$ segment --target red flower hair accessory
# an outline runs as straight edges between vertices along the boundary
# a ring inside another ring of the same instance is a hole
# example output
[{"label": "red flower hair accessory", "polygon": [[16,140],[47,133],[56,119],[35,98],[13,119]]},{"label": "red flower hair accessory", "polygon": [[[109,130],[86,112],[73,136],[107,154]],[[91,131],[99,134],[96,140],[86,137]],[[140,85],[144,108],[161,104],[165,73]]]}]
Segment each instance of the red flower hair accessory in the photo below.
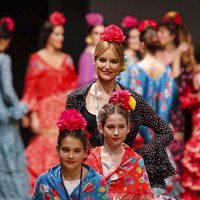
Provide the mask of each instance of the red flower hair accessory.
[{"label": "red flower hair accessory", "polygon": [[142,20],[139,24],[138,28],[140,32],[142,32],[146,30],[147,28],[151,28],[155,30],[156,30],[158,26],[156,22],[157,21],[151,20]]},{"label": "red flower hair accessory", "polygon": [[13,19],[9,17],[2,17],[4,18],[0,19],[0,24],[1,24],[5,23],[6,24],[9,31],[12,32],[14,31],[15,25]]},{"label": "red flower hair accessory", "polygon": [[165,22],[163,23],[171,21],[175,23],[175,24],[179,26],[182,25],[182,19],[180,13],[176,11],[170,11],[166,13],[165,13],[163,17],[162,22]]},{"label": "red flower hair accessory", "polygon": [[49,16],[49,20],[52,25],[55,26],[61,25],[62,26],[65,24],[66,20],[66,19],[63,13],[56,11],[54,12]]},{"label": "red flower hair accessory", "polygon": [[89,26],[93,26],[102,25],[103,23],[103,16],[101,14],[97,13],[88,13],[85,17],[86,21],[88,25]]},{"label": "red flower hair accessory", "polygon": [[70,131],[79,130],[83,130],[86,134],[87,138],[90,138],[91,136],[91,134],[86,130],[87,122],[84,118],[80,112],[75,109],[69,109],[67,110],[66,110],[61,113],[57,122],[57,125],[59,129],[59,131],[69,130]]},{"label": "red flower hair accessory", "polygon": [[114,25],[111,25],[107,26],[104,30],[100,35],[100,40],[103,41],[115,42],[120,43],[124,41],[126,37],[125,36],[123,33],[122,29],[118,27],[119,26],[112,24]]},{"label": "red flower hair accessory", "polygon": [[127,16],[123,18],[121,24],[122,27],[125,28],[132,28],[137,27],[138,23],[138,20],[133,16]]},{"label": "red flower hair accessory", "polygon": [[110,103],[114,105],[117,105],[121,106],[124,110],[130,111],[131,109],[135,109],[136,105],[136,100],[132,97],[131,93],[127,90],[117,90],[117,91],[113,93],[109,100],[109,104]]}]

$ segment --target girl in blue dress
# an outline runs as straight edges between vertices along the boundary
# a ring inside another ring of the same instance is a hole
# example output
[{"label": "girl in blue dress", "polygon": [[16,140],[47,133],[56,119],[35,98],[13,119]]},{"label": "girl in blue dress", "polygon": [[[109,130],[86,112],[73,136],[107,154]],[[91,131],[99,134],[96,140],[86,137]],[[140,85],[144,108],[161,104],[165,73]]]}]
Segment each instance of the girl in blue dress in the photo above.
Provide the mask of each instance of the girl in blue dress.
[{"label": "girl in blue dress", "polygon": [[61,199],[70,200],[86,200],[103,199],[108,200],[107,187],[105,179],[91,167],[85,164],[82,164],[83,160],[87,157],[89,144],[88,139],[90,135],[86,130],[87,123],[80,113],[80,112],[74,109],[70,109],[61,113],[58,122],[59,132],[57,145],[57,149],[60,160],[60,164],[53,167],[47,172],[41,175],[37,180],[34,191],[32,196],[32,200],[57,200]]}]

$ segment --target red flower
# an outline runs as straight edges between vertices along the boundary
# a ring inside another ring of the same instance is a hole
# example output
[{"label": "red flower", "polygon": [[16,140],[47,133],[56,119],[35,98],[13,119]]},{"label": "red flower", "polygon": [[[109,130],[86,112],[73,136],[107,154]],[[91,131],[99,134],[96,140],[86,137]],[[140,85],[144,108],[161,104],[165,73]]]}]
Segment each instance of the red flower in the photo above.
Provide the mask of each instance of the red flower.
[{"label": "red flower", "polygon": [[49,16],[49,20],[52,25],[55,26],[61,25],[62,26],[65,24],[66,20],[66,19],[63,13],[56,11],[54,12]]},{"label": "red flower", "polygon": [[170,21],[175,23],[175,24],[179,26],[182,25],[182,19],[180,13],[176,11],[170,11],[166,13],[165,13],[162,20],[165,24],[165,22],[170,22]]},{"label": "red flower", "polygon": [[153,20],[142,20],[139,24],[138,28],[140,32],[142,32],[146,30],[147,28],[151,28],[155,30],[157,29],[157,23]]},{"label": "red flower", "polygon": [[1,24],[5,23],[6,24],[9,31],[13,32],[15,27],[15,25],[13,19],[9,17],[4,17],[0,20],[0,24]]},{"label": "red flower", "polygon": [[124,17],[121,23],[121,26],[124,28],[132,28],[137,26],[138,24],[138,20],[133,16],[128,16]]},{"label": "red flower", "polygon": [[117,91],[113,93],[109,100],[109,104],[110,103],[114,105],[118,105],[120,106],[124,109],[129,111],[130,109],[131,111],[131,106],[129,104],[129,100],[131,96],[131,93],[127,90],[117,90]]},{"label": "red flower", "polygon": [[83,117],[80,112],[75,109],[68,109],[70,110],[66,110],[61,113],[59,118],[57,122],[57,125],[59,129],[59,131],[68,130],[84,130],[86,128],[87,124],[87,122]]},{"label": "red flower", "polygon": [[103,23],[103,16],[101,14],[97,13],[89,13],[85,16],[86,20],[86,21],[89,26],[93,26],[102,25]]},{"label": "red flower", "polygon": [[105,41],[115,42],[120,43],[125,40],[125,35],[123,33],[122,29],[121,29],[116,25],[110,25],[106,27],[104,31],[100,34],[100,40]]}]

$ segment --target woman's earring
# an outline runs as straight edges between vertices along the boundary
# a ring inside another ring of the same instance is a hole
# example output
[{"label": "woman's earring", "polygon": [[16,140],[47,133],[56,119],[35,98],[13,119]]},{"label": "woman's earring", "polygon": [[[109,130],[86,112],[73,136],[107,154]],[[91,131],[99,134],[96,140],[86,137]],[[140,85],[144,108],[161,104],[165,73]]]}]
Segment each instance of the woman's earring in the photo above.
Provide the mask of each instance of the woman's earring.
[{"label": "woman's earring", "polygon": [[117,81],[121,81],[122,80],[121,73],[119,73],[117,77]]}]

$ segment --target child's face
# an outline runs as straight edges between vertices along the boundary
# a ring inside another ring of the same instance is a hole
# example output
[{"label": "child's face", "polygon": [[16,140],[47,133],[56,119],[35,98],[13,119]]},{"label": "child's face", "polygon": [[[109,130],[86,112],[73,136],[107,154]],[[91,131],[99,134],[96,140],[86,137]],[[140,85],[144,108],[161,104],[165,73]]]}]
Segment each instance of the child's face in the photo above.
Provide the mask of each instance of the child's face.
[{"label": "child's face", "polygon": [[62,139],[60,147],[58,150],[61,166],[67,170],[73,170],[79,168],[84,158],[86,158],[87,154],[85,150],[84,151],[84,146],[82,142],[78,139],[69,136]]},{"label": "child's face", "polygon": [[107,119],[106,119],[104,127],[100,126],[100,132],[103,133],[104,137],[104,143],[105,143],[111,147],[117,148],[118,147],[123,143],[126,138],[127,135],[130,130],[130,127],[127,121],[123,115],[117,113],[113,113],[115,114],[108,115]]}]

